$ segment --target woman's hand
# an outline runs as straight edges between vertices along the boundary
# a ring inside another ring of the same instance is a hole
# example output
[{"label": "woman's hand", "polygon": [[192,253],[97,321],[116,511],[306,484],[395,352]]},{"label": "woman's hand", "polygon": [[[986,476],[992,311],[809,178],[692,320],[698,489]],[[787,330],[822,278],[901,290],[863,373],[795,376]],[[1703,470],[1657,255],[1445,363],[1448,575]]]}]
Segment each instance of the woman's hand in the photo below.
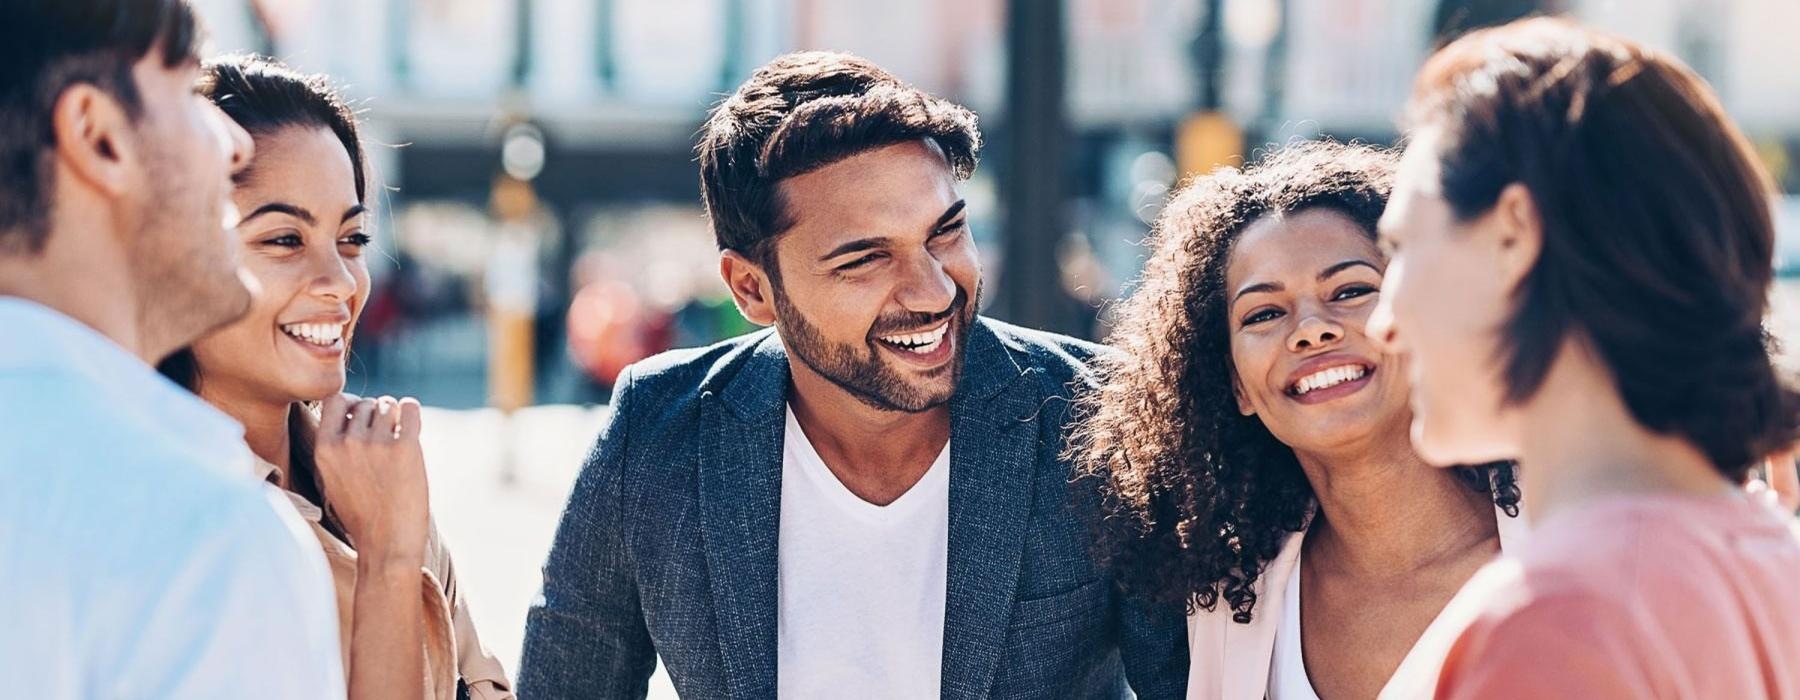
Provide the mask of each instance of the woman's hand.
[{"label": "woman's hand", "polygon": [[424,561],[429,525],[428,485],[419,438],[421,423],[419,402],[411,398],[397,399],[385,396],[375,400],[342,393],[324,400],[315,449],[315,458],[324,496],[358,553],[359,565],[399,565],[415,571]]}]

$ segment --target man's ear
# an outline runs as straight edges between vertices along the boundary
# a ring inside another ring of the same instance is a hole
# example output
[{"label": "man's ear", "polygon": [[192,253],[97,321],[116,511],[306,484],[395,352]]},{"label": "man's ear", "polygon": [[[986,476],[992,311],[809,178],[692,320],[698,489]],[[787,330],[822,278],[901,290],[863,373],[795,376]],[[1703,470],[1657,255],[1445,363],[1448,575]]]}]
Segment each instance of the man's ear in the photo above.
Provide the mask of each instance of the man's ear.
[{"label": "man's ear", "polygon": [[136,140],[130,115],[114,96],[89,83],[75,83],[64,90],[52,104],[51,125],[55,140],[53,152],[57,166],[75,179],[111,198],[121,198],[139,183],[140,175]]},{"label": "man's ear", "polygon": [[719,271],[741,315],[749,321],[760,326],[773,325],[776,320],[773,285],[766,271],[759,265],[736,251],[726,250],[721,253]]}]

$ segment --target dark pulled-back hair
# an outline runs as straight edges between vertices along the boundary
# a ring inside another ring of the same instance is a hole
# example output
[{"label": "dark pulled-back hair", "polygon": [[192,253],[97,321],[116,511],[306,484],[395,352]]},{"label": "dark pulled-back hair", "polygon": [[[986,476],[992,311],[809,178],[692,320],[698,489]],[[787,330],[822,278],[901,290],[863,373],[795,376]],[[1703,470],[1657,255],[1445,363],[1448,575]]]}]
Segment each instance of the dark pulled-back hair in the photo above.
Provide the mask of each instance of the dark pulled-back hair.
[{"label": "dark pulled-back hair", "polygon": [[51,151],[56,143],[51,119],[55,103],[72,85],[91,84],[116,97],[132,119],[141,115],[142,101],[132,73],[133,64],[153,53],[169,68],[197,59],[202,34],[193,10],[185,0],[8,0],[0,5],[0,254],[37,254],[48,238],[53,185]]},{"label": "dark pulled-back hair", "polygon": [[[329,129],[343,145],[351,162],[358,202],[366,200],[368,187],[364,152],[354,111],[324,76],[302,74],[273,59],[258,56],[234,55],[207,62],[200,84],[202,92],[254,138],[262,138],[289,127]],[[304,405],[290,407],[288,426],[290,434],[289,487],[326,511],[324,526],[339,538],[346,538],[343,529],[324,502],[323,493],[317,482],[312,429]],[[205,374],[191,348],[181,349],[158,364],[158,372],[197,394]],[[253,158],[250,166],[235,177],[240,182],[260,167]]]},{"label": "dark pulled-back hair", "polygon": [[[1396,159],[1387,149],[1316,141],[1287,146],[1248,170],[1222,169],[1190,181],[1172,197],[1154,225],[1147,263],[1135,291],[1114,307],[1117,322],[1108,342],[1119,351],[1097,361],[1097,380],[1075,398],[1076,425],[1067,448],[1082,484],[1098,494],[1096,550],[1119,571],[1119,583],[1126,592],[1157,602],[1212,610],[1223,600],[1239,623],[1249,623],[1257,598],[1254,585],[1290,535],[1307,527],[1317,501],[1293,450],[1278,440],[1257,416],[1243,416],[1234,397],[1226,270],[1235,244],[1246,227],[1268,215],[1327,209],[1349,218],[1370,240],[1390,194]],[[1510,463],[1456,470],[1473,489],[1490,491],[1497,505],[1516,515],[1518,492]]]},{"label": "dark pulled-back hair", "polygon": [[1458,218],[1468,220],[1490,211],[1507,185],[1520,182],[1530,194],[1542,226],[1542,246],[1534,266],[1513,293],[1515,308],[1501,331],[1500,357],[1508,402],[1521,403],[1536,394],[1566,338],[1578,338],[1603,359],[1635,420],[1653,432],[1689,439],[1725,477],[1740,481],[1754,461],[1794,441],[1796,396],[1780,382],[1771,360],[1772,341],[1762,325],[1773,274],[1772,182],[1705,82],[1679,61],[1624,39],[1595,32],[1564,20],[1539,18],[1472,33],[1432,56],[1417,78],[1408,118],[1414,128],[1437,127],[1442,193]]},{"label": "dark pulled-back hair", "polygon": [[[343,145],[351,163],[358,201],[363,204],[368,195],[365,153],[355,112],[326,76],[303,74],[275,59],[254,55],[233,55],[207,61],[200,85],[201,91],[237,124],[254,137],[260,138],[289,127],[329,129]],[[240,181],[250,176],[257,166],[253,159],[250,167],[237,176]]]},{"label": "dark pulled-back hair", "polygon": [[777,276],[769,244],[793,223],[777,188],[780,180],[801,175],[869,150],[908,141],[929,140],[941,150],[957,179],[966,179],[976,168],[981,143],[975,115],[965,108],[912,87],[865,59],[842,53],[800,52],[779,56],[755,72],[736,92],[712,109],[697,145],[703,203],[720,249],[736,251]]}]

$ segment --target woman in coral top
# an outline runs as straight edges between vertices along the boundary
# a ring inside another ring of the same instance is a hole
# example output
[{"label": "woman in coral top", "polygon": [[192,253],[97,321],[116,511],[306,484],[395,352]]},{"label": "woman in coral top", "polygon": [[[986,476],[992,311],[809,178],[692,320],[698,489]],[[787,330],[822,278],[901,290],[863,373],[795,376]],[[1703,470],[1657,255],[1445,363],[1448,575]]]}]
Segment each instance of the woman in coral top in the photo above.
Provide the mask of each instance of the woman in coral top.
[{"label": "woman in coral top", "polygon": [[1384,691],[1388,697],[1800,698],[1800,596],[1800,537],[1793,520],[1746,495],[1738,486],[1757,458],[1791,444],[1796,428],[1795,396],[1778,382],[1762,325],[1772,278],[1771,182],[1705,82],[1670,56],[1561,20],[1534,19],[1472,34],[1439,51],[1421,70],[1409,111],[1410,140],[1389,208],[1378,226],[1391,258],[1369,334],[1410,359],[1413,444],[1426,460],[1439,465],[1516,458],[1531,534],[1475,576],[1425,635]]}]

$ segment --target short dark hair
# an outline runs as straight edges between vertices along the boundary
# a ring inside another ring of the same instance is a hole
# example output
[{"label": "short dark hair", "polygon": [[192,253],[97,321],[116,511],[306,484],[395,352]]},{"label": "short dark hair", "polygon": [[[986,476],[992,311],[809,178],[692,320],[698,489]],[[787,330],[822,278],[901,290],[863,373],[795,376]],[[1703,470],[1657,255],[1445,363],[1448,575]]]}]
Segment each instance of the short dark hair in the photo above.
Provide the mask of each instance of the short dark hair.
[{"label": "short dark hair", "polygon": [[775,275],[769,243],[793,224],[776,187],[781,180],[810,172],[865,151],[907,141],[927,139],[939,146],[957,179],[966,179],[976,168],[981,143],[975,114],[965,108],[912,87],[865,59],[843,53],[801,52],[779,56],[758,70],[734,93],[712,109],[697,146],[703,203],[719,247],[745,255]]},{"label": "short dark hair", "polygon": [[[331,131],[343,145],[351,162],[359,204],[368,198],[365,153],[355,112],[326,76],[301,74],[278,60],[254,55],[233,55],[207,61],[200,83],[201,91],[252,137],[262,137],[287,127],[325,128]],[[255,167],[254,160],[250,168],[239,173],[239,179],[248,176]]]},{"label": "short dark hair", "polygon": [[[1318,502],[1292,448],[1275,438],[1259,416],[1240,414],[1235,394],[1226,272],[1237,241],[1250,225],[1269,216],[1328,210],[1344,217],[1372,242],[1390,193],[1397,159],[1389,149],[1322,141],[1287,145],[1246,170],[1223,168],[1185,183],[1166,203],[1147,242],[1150,252],[1135,290],[1113,308],[1117,319],[1108,344],[1120,351],[1096,358],[1096,381],[1078,388],[1066,454],[1074,464],[1082,494],[1099,502],[1090,517],[1098,558],[1114,566],[1121,590],[1148,600],[1213,610],[1223,603],[1239,623],[1253,618],[1259,578],[1291,534],[1305,528]],[[1519,493],[1511,463],[1460,468],[1455,472],[1473,489],[1488,492],[1499,507],[1516,516]]]},{"label": "short dark hair", "polygon": [[51,118],[56,100],[70,87],[83,83],[94,85],[116,97],[134,119],[141,113],[141,99],[131,72],[134,63],[156,50],[167,67],[197,60],[203,34],[188,0],[8,0],[0,5],[0,254],[40,253],[48,236],[53,184],[50,155],[55,139]]},{"label": "short dark hair", "polygon": [[1467,220],[1491,210],[1506,185],[1522,182],[1542,219],[1543,243],[1539,258],[1514,293],[1515,307],[1504,327],[1500,352],[1508,402],[1521,403],[1537,393],[1565,337],[1580,337],[1608,366],[1634,419],[1651,431],[1689,439],[1728,478],[1741,479],[1755,460],[1793,442],[1796,424],[1794,394],[1780,383],[1771,359],[1772,341],[1762,325],[1773,275],[1772,182],[1705,82],[1677,60],[1625,39],[1595,32],[1563,19],[1537,18],[1471,33],[1431,57],[1417,78],[1408,118],[1414,127],[1440,127],[1441,190],[1458,218]]}]

